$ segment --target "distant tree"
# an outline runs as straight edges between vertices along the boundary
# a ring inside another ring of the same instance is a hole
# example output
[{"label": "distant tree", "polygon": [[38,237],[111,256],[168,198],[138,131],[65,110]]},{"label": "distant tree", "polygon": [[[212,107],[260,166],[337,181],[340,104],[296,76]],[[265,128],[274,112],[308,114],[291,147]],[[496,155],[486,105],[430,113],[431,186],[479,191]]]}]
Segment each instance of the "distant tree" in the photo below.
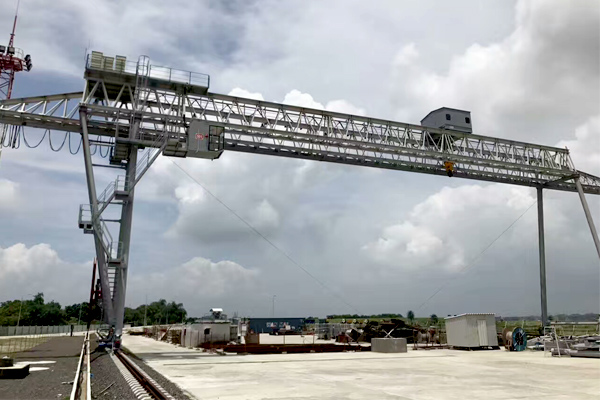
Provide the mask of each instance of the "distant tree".
[{"label": "distant tree", "polygon": [[437,325],[439,321],[438,316],[436,314],[432,314],[430,317],[431,325]]},{"label": "distant tree", "polygon": [[182,303],[176,303],[174,302],[168,303],[164,298],[146,305],[141,305],[134,309],[126,306],[125,311],[124,322],[135,326],[144,324],[144,315],[147,324],[164,324],[168,322],[169,324],[180,323],[186,320],[187,316],[187,313]]},{"label": "distant tree", "polygon": [[411,323],[413,323],[415,316],[413,311],[411,310],[409,310],[407,314],[407,317]]},{"label": "distant tree", "polygon": [[18,323],[22,326],[30,325],[33,326],[56,325],[66,324],[67,319],[65,310],[63,310],[60,304],[54,301],[45,303],[43,293],[37,293],[32,300],[26,300],[22,301],[18,300],[4,302],[0,304],[0,325],[8,325],[13,326]]},{"label": "distant tree", "polygon": [[59,303],[54,301],[44,304],[41,314],[42,316],[41,321],[41,325],[58,325],[65,324],[66,320],[64,311]]},{"label": "distant tree", "polygon": [[42,305],[44,304],[44,295],[41,291],[34,296],[33,302],[37,304]]}]

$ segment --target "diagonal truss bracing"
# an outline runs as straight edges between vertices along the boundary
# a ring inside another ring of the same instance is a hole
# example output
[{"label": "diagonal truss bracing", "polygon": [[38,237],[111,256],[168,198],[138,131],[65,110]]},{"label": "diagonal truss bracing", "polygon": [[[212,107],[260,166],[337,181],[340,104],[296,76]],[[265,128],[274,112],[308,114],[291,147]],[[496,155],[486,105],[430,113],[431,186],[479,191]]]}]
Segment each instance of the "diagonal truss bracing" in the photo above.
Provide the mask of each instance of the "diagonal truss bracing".
[{"label": "diagonal truss bracing", "polygon": [[[585,192],[600,195],[600,178],[576,170],[566,149],[459,132],[441,130],[415,125],[361,116],[318,110],[216,94],[183,94],[167,90],[149,89],[144,93],[145,99],[140,130],[137,136],[117,140],[151,147],[169,125],[168,136],[185,140],[187,126],[193,118],[218,122],[225,127],[224,148],[227,150],[272,155],[441,175],[445,175],[444,162],[453,162],[455,177],[571,191],[577,191],[572,179],[578,176]],[[118,132],[128,132],[134,110],[130,101],[135,91],[133,85],[123,84],[114,96],[110,99],[103,81],[98,81],[84,92],[17,99],[0,102],[0,123],[76,132],[81,131],[78,115],[79,104],[85,104],[90,118],[88,124],[90,134],[116,137]]]}]

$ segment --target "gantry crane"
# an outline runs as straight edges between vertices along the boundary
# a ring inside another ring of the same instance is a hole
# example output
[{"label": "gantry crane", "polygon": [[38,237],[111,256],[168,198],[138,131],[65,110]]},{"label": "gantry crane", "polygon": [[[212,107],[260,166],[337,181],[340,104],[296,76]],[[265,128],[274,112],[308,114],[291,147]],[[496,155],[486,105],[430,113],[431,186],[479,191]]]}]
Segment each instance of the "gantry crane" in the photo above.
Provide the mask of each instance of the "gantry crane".
[{"label": "gantry crane", "polygon": [[[234,151],[397,170],[533,187],[537,188],[538,204],[541,303],[543,323],[547,322],[545,263],[542,190],[547,189],[578,192],[599,256],[600,244],[584,193],[600,195],[600,178],[575,169],[567,149],[484,136],[457,130],[441,129],[386,120],[235,97],[209,92],[210,76],[150,64],[148,57],[142,56],[135,63],[121,56],[111,57],[93,51],[86,59],[84,92],[58,94],[0,101],[0,123],[16,126],[1,143],[14,143],[22,127],[27,127],[80,133],[82,137],[89,201],[80,207],[79,227],[94,237],[106,321],[115,327],[116,337],[122,333],[135,187],[158,156],[216,159],[225,151]],[[98,195],[96,190],[94,168],[111,167],[124,171]],[[109,165],[92,163],[91,146],[104,146],[110,149]],[[120,206],[120,218],[116,220],[103,217],[107,207]],[[118,235],[109,227],[111,223],[119,224]]]}]

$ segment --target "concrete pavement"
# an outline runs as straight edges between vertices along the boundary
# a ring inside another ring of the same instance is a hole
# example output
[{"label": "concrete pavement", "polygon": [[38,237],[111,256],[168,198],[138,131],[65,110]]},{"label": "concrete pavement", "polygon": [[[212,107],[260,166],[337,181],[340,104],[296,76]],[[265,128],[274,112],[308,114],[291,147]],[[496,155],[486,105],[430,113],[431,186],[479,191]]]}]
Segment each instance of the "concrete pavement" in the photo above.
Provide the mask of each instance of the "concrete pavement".
[{"label": "concrete pavement", "polygon": [[[541,399],[549,400],[568,399],[598,399],[600,392],[600,360],[547,357],[541,352],[507,352],[503,350],[490,351],[422,350],[400,354],[364,353],[349,353],[224,356],[207,354],[142,337],[125,335],[122,344],[157,371],[197,398],[229,400],[236,399],[403,399],[423,400],[428,399]],[[282,338],[261,335],[261,343],[276,341]],[[287,337],[285,342],[307,339]]]}]

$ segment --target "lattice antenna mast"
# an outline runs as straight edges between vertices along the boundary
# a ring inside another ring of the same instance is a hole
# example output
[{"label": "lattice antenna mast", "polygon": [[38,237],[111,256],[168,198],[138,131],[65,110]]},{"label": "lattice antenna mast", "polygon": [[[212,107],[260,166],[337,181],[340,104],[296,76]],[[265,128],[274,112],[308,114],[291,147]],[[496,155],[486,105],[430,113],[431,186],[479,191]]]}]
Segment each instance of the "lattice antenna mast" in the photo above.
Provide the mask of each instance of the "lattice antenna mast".
[{"label": "lattice antenna mast", "polygon": [[14,38],[16,30],[18,15],[18,11],[20,3],[20,0],[19,0],[17,4],[13,26],[13,28],[10,36],[9,45],[7,46],[12,47],[14,43]]},{"label": "lattice antenna mast", "polygon": [[18,18],[19,2],[18,2],[8,46],[0,45],[0,100],[10,99],[14,85],[15,74],[24,70],[30,71],[32,67],[31,58],[29,54],[25,55],[22,49],[14,47],[14,42]]}]

